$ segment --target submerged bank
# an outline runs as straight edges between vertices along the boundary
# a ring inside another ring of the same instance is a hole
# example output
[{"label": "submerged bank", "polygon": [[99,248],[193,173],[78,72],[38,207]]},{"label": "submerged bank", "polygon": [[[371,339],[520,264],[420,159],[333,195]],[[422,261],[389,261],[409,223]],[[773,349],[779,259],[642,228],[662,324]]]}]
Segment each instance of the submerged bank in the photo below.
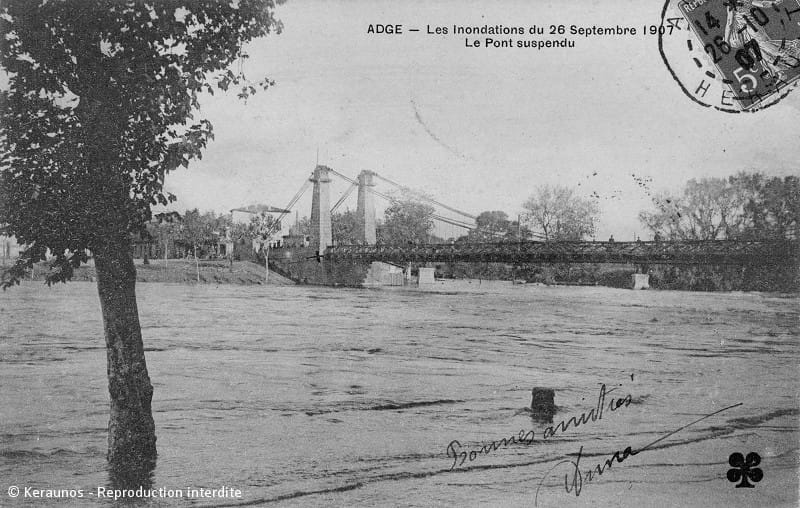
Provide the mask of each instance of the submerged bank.
[{"label": "submerged bank", "polygon": [[[495,281],[509,284],[523,282],[551,286],[598,286],[616,288],[631,288],[631,274],[636,272],[635,267],[608,264],[546,265],[529,265],[518,267],[498,263],[454,264],[432,264],[438,280],[473,282]],[[710,291],[714,292],[747,291],[774,293],[797,293],[800,289],[800,267],[785,267],[781,270],[745,270],[728,267],[672,267],[654,266],[650,271],[649,285],[652,290]],[[203,260],[196,265],[193,259],[150,260],[146,266],[141,259],[136,259],[137,282],[149,282],[197,284],[264,285],[266,279],[264,265],[251,261]],[[96,281],[96,274],[92,261],[74,271],[73,281]],[[292,285],[301,283],[271,269],[266,283],[272,285]],[[40,263],[27,280],[43,281],[48,270],[47,263]]]},{"label": "submerged bank", "polygon": [[[235,261],[231,264],[227,261],[205,260],[201,261],[196,265],[193,259],[150,260],[149,264],[143,264],[142,260],[136,259],[137,282],[188,283],[256,285],[265,283],[265,271],[264,267],[249,261]],[[75,270],[72,281],[96,281],[96,274],[94,266],[90,263]],[[294,282],[270,270],[266,283],[281,285],[294,284]],[[30,279],[43,281],[49,269],[45,263],[37,265]]]}]

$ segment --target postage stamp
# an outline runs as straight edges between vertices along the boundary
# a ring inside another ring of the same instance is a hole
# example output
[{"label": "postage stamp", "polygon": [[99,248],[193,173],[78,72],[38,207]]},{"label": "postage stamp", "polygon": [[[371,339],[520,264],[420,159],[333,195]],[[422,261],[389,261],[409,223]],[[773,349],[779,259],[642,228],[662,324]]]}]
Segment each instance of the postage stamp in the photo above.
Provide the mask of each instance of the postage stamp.
[{"label": "postage stamp", "polygon": [[667,0],[662,11],[659,47],[664,62],[686,95],[699,104],[727,112],[751,112],[758,111],[777,103],[796,87],[800,78],[800,0]]}]

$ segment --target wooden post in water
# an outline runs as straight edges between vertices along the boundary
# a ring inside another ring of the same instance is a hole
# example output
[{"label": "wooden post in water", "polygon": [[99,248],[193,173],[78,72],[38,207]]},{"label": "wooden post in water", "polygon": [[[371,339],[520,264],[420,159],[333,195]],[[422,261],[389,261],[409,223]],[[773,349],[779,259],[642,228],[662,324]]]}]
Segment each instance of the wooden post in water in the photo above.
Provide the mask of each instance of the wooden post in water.
[{"label": "wooden post in water", "polygon": [[554,403],[554,388],[534,387],[531,391],[531,410],[534,414],[546,417],[552,417],[556,412],[556,407]]}]

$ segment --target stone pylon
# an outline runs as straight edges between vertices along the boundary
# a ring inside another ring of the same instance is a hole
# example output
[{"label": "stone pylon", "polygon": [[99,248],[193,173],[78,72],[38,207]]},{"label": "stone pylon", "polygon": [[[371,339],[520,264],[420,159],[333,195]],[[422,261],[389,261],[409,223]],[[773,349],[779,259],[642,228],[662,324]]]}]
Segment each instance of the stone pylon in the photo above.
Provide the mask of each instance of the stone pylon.
[{"label": "stone pylon", "polygon": [[373,245],[376,243],[376,224],[374,200],[374,196],[370,188],[376,186],[373,182],[373,172],[365,170],[358,175],[357,225],[358,239],[366,244]]},{"label": "stone pylon", "polygon": [[320,165],[315,168],[313,176],[310,180],[313,184],[312,206],[311,217],[311,241],[310,245],[321,254],[332,244],[332,232],[330,208],[330,179],[329,174],[330,168]]}]

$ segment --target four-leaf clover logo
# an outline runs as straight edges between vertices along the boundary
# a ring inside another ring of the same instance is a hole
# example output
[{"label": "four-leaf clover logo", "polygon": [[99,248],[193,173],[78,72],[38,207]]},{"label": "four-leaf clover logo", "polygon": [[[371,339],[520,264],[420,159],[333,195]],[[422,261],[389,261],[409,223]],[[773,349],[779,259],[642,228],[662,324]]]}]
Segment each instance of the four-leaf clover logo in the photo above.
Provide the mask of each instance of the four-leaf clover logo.
[{"label": "four-leaf clover logo", "polygon": [[750,452],[745,458],[741,453],[735,452],[729,456],[729,463],[733,468],[727,471],[727,476],[728,480],[733,483],[741,481],[735,488],[752,488],[755,486],[747,480],[758,483],[763,477],[763,471],[757,467],[760,463],[761,458],[756,452]]}]

